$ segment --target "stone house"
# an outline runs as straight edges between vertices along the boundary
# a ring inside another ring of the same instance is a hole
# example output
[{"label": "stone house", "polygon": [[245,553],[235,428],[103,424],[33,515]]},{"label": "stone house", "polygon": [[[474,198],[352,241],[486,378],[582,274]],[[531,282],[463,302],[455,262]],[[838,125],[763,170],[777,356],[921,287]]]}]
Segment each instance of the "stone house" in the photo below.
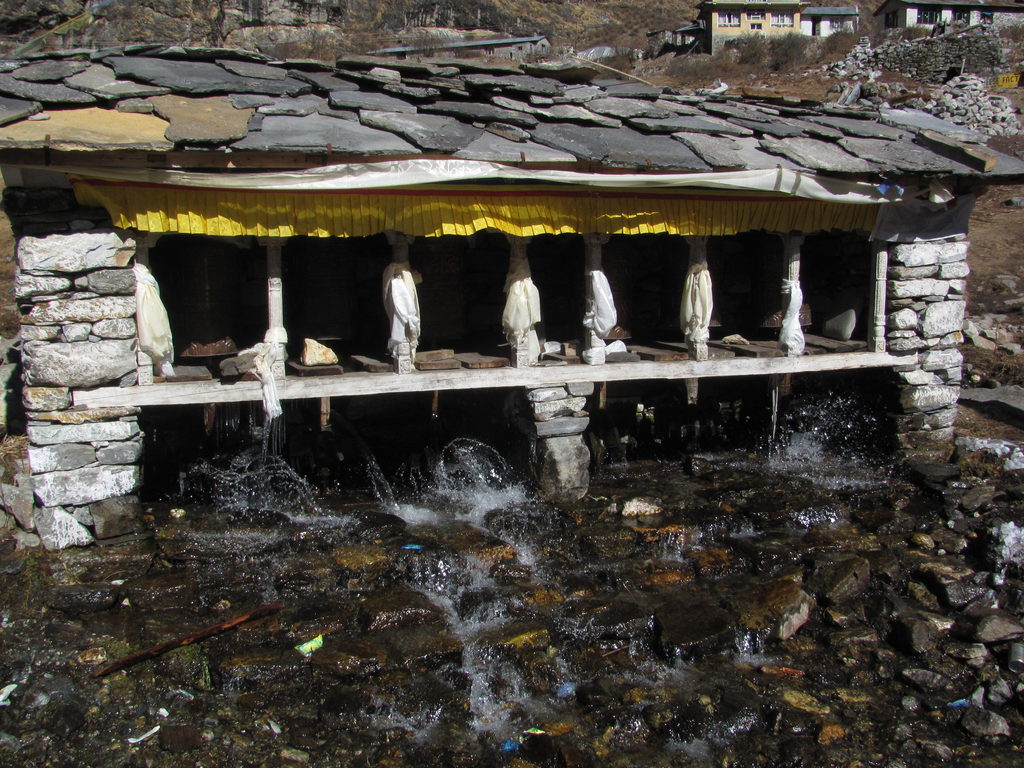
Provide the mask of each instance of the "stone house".
[{"label": "stone house", "polygon": [[714,54],[730,41],[744,35],[759,34],[770,36],[801,33],[801,17],[805,4],[795,0],[704,0],[699,6],[698,20],[705,32],[705,51]]},{"label": "stone house", "polygon": [[846,6],[808,6],[803,9],[801,16],[800,31],[803,35],[818,37],[825,37],[838,32],[857,32],[860,13],[858,8]]},{"label": "stone house", "polygon": [[464,40],[445,42],[439,41],[435,44],[410,45],[390,47],[372,51],[372,55],[391,56],[403,59],[412,56],[434,55],[441,56],[447,55],[456,56],[489,56],[506,57],[520,61],[530,58],[547,56],[551,51],[550,39],[544,35],[507,38],[493,38],[481,40]]},{"label": "stone house", "polygon": [[[950,450],[961,371],[960,343],[968,260],[966,223],[976,189],[1024,178],[1024,162],[986,147],[985,137],[919,112],[687,94],[630,82],[604,81],[576,65],[344,58],[334,66],[308,61],[273,61],[249,52],[142,45],[118,49],[54,52],[0,65],[0,163],[6,184],[4,203],[17,239],[17,279],[31,476],[3,488],[5,507],[53,548],[131,531],[132,512],[156,472],[178,469],[173,435],[211,429],[217,414],[237,403],[262,402],[269,422],[284,403],[307,404],[324,420],[336,399],[479,390],[519,392],[503,416],[526,443],[540,490],[552,498],[578,498],[587,488],[589,425],[608,383],[661,381],[699,400],[698,383],[869,369],[885,374],[894,407],[894,432],[907,452],[941,456]],[[139,426],[162,415],[156,440]]]},{"label": "stone house", "polygon": [[979,2],[961,3],[945,2],[941,0],[887,0],[874,11],[874,16],[882,19],[885,28],[904,28],[918,26],[933,26],[939,24],[950,26],[957,25],[967,26],[981,24],[986,24],[998,28],[1006,26],[1017,26],[1024,23],[1024,4],[1009,2]]}]

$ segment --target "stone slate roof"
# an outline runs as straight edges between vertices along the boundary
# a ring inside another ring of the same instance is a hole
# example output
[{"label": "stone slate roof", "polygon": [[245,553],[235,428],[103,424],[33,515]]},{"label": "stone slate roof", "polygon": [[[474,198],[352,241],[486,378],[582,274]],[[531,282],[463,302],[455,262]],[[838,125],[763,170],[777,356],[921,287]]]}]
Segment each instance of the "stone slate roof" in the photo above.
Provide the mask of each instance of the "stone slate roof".
[{"label": "stone slate roof", "polygon": [[802,14],[804,16],[859,16],[859,11],[857,8],[845,6],[808,6],[803,9]]},{"label": "stone slate roof", "polygon": [[666,172],[788,168],[864,178],[895,178],[905,175],[1005,178],[1024,174],[1024,161],[985,149],[984,136],[913,110],[808,104],[765,91],[741,97],[692,95],[633,82],[603,80],[594,70],[578,64],[497,64],[468,59],[419,62],[348,55],[334,67],[310,60],[274,61],[254,52],[138,45],[114,49],[54,52],[18,61],[0,61],[0,163],[31,162],[32,150],[84,152],[112,150],[159,166],[161,156],[146,153],[176,151],[200,159],[257,154],[272,169],[280,153],[305,153],[310,163],[421,157],[449,157],[553,168]]}]

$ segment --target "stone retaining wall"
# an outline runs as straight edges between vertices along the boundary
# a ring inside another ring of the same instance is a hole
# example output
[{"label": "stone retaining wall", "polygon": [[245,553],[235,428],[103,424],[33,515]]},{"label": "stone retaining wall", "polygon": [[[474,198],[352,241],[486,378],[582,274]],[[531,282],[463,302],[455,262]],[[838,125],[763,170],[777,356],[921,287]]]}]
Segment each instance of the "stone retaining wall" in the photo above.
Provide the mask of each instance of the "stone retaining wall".
[{"label": "stone retaining wall", "polygon": [[950,71],[991,76],[1005,64],[1005,58],[999,38],[986,30],[980,29],[966,33],[933,38],[929,37],[912,40],[893,40],[872,48],[867,38],[862,38],[856,47],[842,60],[826,67],[826,71],[833,77],[876,77],[884,70],[899,73],[924,83],[942,83]]},{"label": "stone retaining wall", "polygon": [[953,428],[960,389],[962,356],[959,349],[966,306],[964,296],[969,267],[967,263],[968,243],[965,239],[930,243],[897,244],[890,247],[888,282],[887,346],[890,353],[906,357],[906,364],[895,369],[899,377],[901,414],[895,416],[897,436],[904,451],[935,458],[948,459],[953,443]]},{"label": "stone retaining wall", "polygon": [[[69,189],[10,189],[5,191],[5,203],[18,237],[16,252],[18,268],[14,289],[22,316],[23,404],[26,410],[31,481],[3,488],[5,504],[24,530],[35,532],[48,549],[91,543],[94,538],[108,538],[136,531],[142,440],[136,407],[83,409],[72,407],[72,389],[114,384],[131,385],[136,381],[135,277],[131,268],[135,241],[105,225],[105,214],[77,208]],[[25,495],[28,485],[34,495],[34,510]]]},{"label": "stone retaining wall", "polygon": [[512,415],[515,424],[531,441],[530,469],[541,495],[551,501],[576,501],[584,496],[589,486],[590,452],[584,440],[584,433],[590,422],[586,409],[586,398],[593,394],[595,385],[591,382],[527,390],[515,404]]}]

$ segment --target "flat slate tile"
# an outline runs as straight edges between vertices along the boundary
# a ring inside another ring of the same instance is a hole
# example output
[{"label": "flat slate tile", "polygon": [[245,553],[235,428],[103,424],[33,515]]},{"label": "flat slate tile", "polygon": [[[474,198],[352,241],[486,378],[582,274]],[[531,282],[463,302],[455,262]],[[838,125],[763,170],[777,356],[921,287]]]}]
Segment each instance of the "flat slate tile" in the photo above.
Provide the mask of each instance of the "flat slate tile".
[{"label": "flat slate tile", "polygon": [[40,83],[18,80],[10,74],[0,74],[0,94],[11,96],[27,100],[39,102],[45,106],[56,105],[88,105],[93,104],[97,101],[96,97],[83,91],[77,90],[58,83]]},{"label": "flat slate tile", "polygon": [[221,144],[243,138],[247,135],[250,110],[235,108],[226,97],[191,98],[174,95],[163,95],[149,99],[158,115],[169,122],[165,135],[168,140],[177,143],[202,144]]},{"label": "flat slate tile", "polygon": [[88,68],[68,78],[65,83],[74,88],[90,93],[103,99],[121,99],[142,98],[170,93],[170,89],[165,87],[137,83],[129,80],[119,80],[111,68],[100,64],[91,64]]},{"label": "flat slate tile", "polygon": [[849,173],[865,173],[879,170],[876,166],[865,160],[848,153],[836,144],[808,138],[799,138],[777,139],[766,137],[760,140],[761,147],[770,153],[787,157],[800,166],[813,170]]},{"label": "flat slate tile", "polygon": [[577,159],[575,155],[529,141],[518,142],[506,139],[489,132],[485,132],[466,147],[455,153],[454,157],[461,159],[506,163],[523,162],[550,163],[574,163]]},{"label": "flat slate tile", "polygon": [[588,83],[596,77],[597,73],[594,68],[567,61],[545,62],[531,63],[527,62],[522,65],[522,69],[526,74],[540,77],[551,78],[565,84]]},{"label": "flat slate tile", "polygon": [[621,127],[622,122],[616,118],[595,113],[583,107],[571,104],[556,104],[540,111],[540,115],[546,119],[614,128]]},{"label": "flat slate tile", "polygon": [[341,90],[330,92],[329,103],[332,108],[337,108],[357,110],[363,109],[378,111],[413,113],[417,111],[416,107],[408,102],[386,94],[369,92]]},{"label": "flat slate tile", "polygon": [[557,150],[571,154],[580,160],[588,162],[602,162],[609,152],[608,144],[602,131],[611,129],[584,127],[560,123],[554,124],[542,124],[533,129],[531,133],[534,141]]},{"label": "flat slate tile", "polygon": [[310,92],[312,88],[310,84],[290,78],[283,80],[243,77],[230,72],[212,62],[154,58],[150,57],[109,57],[104,62],[112,67],[119,78],[127,78],[169,88],[174,92],[186,95],[208,95],[238,93],[252,93],[295,96]]},{"label": "flat slate tile", "polygon": [[40,111],[41,106],[38,102],[22,100],[5,97],[0,97],[0,125],[4,125],[21,120]]},{"label": "flat slate tile", "polygon": [[780,167],[786,169],[797,170],[798,166],[787,158],[769,154],[761,150],[759,140],[754,137],[731,137],[696,134],[676,133],[672,137],[681,141],[712,167],[762,170]]},{"label": "flat slate tile", "polygon": [[489,104],[442,101],[430,104],[426,104],[421,107],[421,111],[448,115],[474,122],[486,123],[503,122],[524,127],[531,128],[536,125],[538,121],[535,117],[524,113],[506,109]]},{"label": "flat slate tile", "polygon": [[881,139],[873,139],[848,137],[838,141],[839,145],[852,154],[891,169],[909,172],[946,172],[969,173],[970,169],[966,166],[936,154],[921,146],[908,141],[892,141]]},{"label": "flat slate tile", "polygon": [[336,91],[358,91],[358,85],[354,82],[337,77],[329,73],[318,71],[311,72],[294,69],[289,69],[288,73],[290,77],[308,83],[321,91],[329,93]]},{"label": "flat slate tile", "polygon": [[600,97],[587,102],[587,108],[591,111],[621,119],[638,118],[663,119],[673,117],[675,113],[657,106],[653,102],[640,99],[633,99],[610,97]]},{"label": "flat slate tile", "polygon": [[231,146],[235,149],[266,152],[281,151],[317,152],[326,150],[329,144],[334,152],[368,155],[401,154],[419,154],[419,150],[401,138],[390,133],[367,127],[355,122],[317,114],[299,117],[270,115],[264,117],[261,130],[251,134]]},{"label": "flat slate tile", "polygon": [[286,69],[256,62],[225,59],[219,59],[215,62],[228,71],[242,77],[249,77],[273,80],[284,80],[289,76]]},{"label": "flat slate tile", "polygon": [[472,89],[495,89],[517,93],[544,95],[553,97],[561,94],[563,89],[560,83],[551,79],[534,77],[527,75],[516,75],[496,76],[484,74],[467,74],[462,77],[463,82]]},{"label": "flat slate tile", "polygon": [[292,98],[286,97],[273,98],[268,102],[258,106],[257,110],[260,114],[271,115],[286,115],[301,116],[318,112],[320,108],[327,105],[327,100],[322,97],[310,94]]},{"label": "flat slate tile", "polygon": [[448,116],[372,111],[360,111],[360,122],[364,125],[396,134],[425,150],[448,153],[456,152],[468,146],[483,133],[482,129],[476,128]]},{"label": "flat slate tile", "polygon": [[659,98],[664,92],[665,88],[658,86],[649,86],[638,83],[621,83],[617,84],[608,85],[605,89],[609,96],[633,99],[649,99],[653,100]]},{"label": "flat slate tile", "polygon": [[893,109],[879,108],[879,117],[882,123],[915,132],[922,130],[933,130],[955,140],[979,143],[985,143],[989,137],[983,134],[967,129],[962,126],[940,119],[922,111],[907,109]]},{"label": "flat slate tile", "polygon": [[700,116],[676,115],[662,119],[634,118],[629,121],[632,126],[646,132],[655,133],[673,133],[677,132],[700,133],[715,135],[750,136],[754,134],[752,130],[709,116]]},{"label": "flat slate tile", "polygon": [[173,145],[164,136],[168,123],[153,115],[122,113],[107,109],[86,108],[73,110],[58,110],[51,112],[49,120],[39,121],[24,120],[18,123],[0,127],[0,147],[37,148],[46,145],[56,149],[77,150],[140,150],[163,151],[172,149]]},{"label": "flat slate tile", "polygon": [[603,89],[593,86],[579,86],[566,88],[561,96],[556,96],[552,97],[555,103],[582,104],[593,99],[604,96]]},{"label": "flat slate tile", "polygon": [[886,125],[876,121],[824,115],[806,116],[805,122],[815,123],[834,128],[849,136],[864,138],[870,138],[898,140],[907,136],[906,132],[890,125]]},{"label": "flat slate tile", "polygon": [[686,146],[668,136],[649,136],[627,128],[613,129],[607,128],[581,129],[604,132],[608,146],[608,153],[604,160],[605,164],[615,167],[660,170],[708,171],[710,167]]},{"label": "flat slate tile", "polygon": [[31,82],[43,82],[50,83],[59,82],[88,68],[90,62],[75,60],[50,60],[36,62],[12,71],[12,76],[20,80]]}]

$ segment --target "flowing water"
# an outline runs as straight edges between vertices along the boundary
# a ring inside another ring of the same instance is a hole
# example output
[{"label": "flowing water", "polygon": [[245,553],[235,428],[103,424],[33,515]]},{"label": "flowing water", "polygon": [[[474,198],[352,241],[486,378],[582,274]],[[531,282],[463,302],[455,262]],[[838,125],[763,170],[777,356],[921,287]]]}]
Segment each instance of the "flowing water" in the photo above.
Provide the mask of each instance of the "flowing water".
[{"label": "flowing water", "polygon": [[[152,505],[156,547],[136,553],[82,554],[71,566],[75,579],[114,591],[119,602],[76,614],[77,644],[95,660],[147,645],[273,600],[284,604],[278,614],[91,685],[88,695],[106,715],[62,745],[70,754],[109,753],[95,765],[283,765],[306,762],[328,766],[758,766],[881,765],[893,751],[893,660],[871,635],[874,593],[861,593],[856,605],[829,598],[812,610],[813,597],[833,588],[822,574],[851,554],[884,573],[891,544],[907,534],[892,522],[920,494],[873,455],[857,452],[873,427],[853,422],[855,404],[831,398],[827,407],[810,401],[779,419],[779,438],[768,457],[740,452],[703,452],[678,461],[620,463],[602,468],[582,502],[554,507],[537,500],[496,449],[466,438],[449,443],[426,466],[386,476],[368,448],[362,452],[368,493],[321,494],[275,454],[257,449],[194,465],[174,503]],[[125,744],[156,726],[184,729],[198,740],[184,763],[170,740]],[[54,755],[44,740],[19,742],[20,755]],[[944,729],[939,718],[920,732],[930,738]]]}]

